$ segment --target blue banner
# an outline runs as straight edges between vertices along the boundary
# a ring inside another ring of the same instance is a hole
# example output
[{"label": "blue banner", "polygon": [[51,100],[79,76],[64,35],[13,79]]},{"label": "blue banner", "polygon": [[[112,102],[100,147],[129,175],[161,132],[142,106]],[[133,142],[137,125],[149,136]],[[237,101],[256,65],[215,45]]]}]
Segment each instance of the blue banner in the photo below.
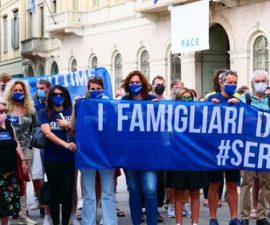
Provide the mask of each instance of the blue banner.
[{"label": "blue banner", "polygon": [[92,76],[97,76],[102,77],[104,86],[104,94],[110,98],[113,98],[113,94],[112,89],[110,76],[108,72],[105,68],[101,67],[99,67],[94,69],[82,71],[78,71],[70,73],[61,73],[56,75],[46,76],[31,77],[23,78],[19,78],[19,79],[27,81],[29,84],[32,97],[33,96],[37,95],[36,94],[37,81],[41,79],[47,79],[51,82],[52,86],[56,84],[62,85],[68,89],[72,98],[72,99],[77,96],[84,96],[87,91],[87,82],[89,77]]},{"label": "blue banner", "polygon": [[204,102],[181,102],[171,101],[149,102],[109,100],[81,99],[76,103],[76,115],[81,115],[76,120],[76,142],[78,146],[76,157],[76,164],[78,168],[126,168],[142,170],[216,170],[240,169],[270,171],[270,113],[257,110],[251,106],[241,103],[234,105],[225,103],[219,104]]}]

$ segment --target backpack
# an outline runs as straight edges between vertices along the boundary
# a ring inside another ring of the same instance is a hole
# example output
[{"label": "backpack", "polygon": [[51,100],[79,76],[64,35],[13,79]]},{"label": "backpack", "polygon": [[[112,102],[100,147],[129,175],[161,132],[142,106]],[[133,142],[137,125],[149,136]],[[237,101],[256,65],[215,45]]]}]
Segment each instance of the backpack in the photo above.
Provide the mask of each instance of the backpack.
[{"label": "backpack", "polygon": [[[248,105],[251,105],[252,99],[250,93],[247,93],[245,94],[246,102]],[[268,106],[270,109],[270,96],[267,96],[268,100]]]}]

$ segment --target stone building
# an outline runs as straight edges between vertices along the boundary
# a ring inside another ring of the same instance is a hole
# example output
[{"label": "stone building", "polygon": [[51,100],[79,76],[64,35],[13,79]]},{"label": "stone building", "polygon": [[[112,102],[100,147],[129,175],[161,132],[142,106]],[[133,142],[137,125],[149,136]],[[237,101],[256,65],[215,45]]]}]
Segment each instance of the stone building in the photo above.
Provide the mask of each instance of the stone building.
[{"label": "stone building", "polygon": [[[21,43],[18,50],[21,54],[23,70],[25,75],[55,74],[59,71],[68,72],[99,66],[106,66],[112,77],[113,87],[116,88],[129,71],[136,69],[141,70],[147,75],[150,80],[156,75],[163,75],[170,84],[171,79],[179,78],[183,80],[186,87],[195,88],[200,95],[212,90],[212,74],[216,69],[225,67],[237,71],[239,76],[239,85],[249,84],[250,74],[255,69],[264,69],[269,71],[270,5],[270,0],[209,0],[209,39],[210,49],[202,51],[179,54],[171,54],[171,26],[170,9],[177,5],[189,4],[196,1],[188,0],[159,0],[155,5],[153,0],[46,0],[37,1],[36,12],[34,16],[28,1],[16,1],[12,2],[25,2],[21,6],[25,23],[20,31]],[[6,61],[3,42],[4,5],[2,3],[7,1],[1,1],[1,63],[0,71]],[[41,19],[43,23],[42,30],[40,26]]]}]

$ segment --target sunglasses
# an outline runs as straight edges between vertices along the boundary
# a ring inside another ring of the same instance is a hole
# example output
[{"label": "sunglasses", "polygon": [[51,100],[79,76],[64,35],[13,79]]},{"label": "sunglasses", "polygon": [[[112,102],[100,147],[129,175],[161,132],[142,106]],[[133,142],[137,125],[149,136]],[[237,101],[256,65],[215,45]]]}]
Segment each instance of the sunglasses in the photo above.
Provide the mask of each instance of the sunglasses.
[{"label": "sunglasses", "polygon": [[88,80],[92,81],[93,80],[102,80],[102,77],[98,76],[90,76],[89,75]]},{"label": "sunglasses", "polygon": [[0,114],[5,114],[3,113],[7,114],[9,112],[6,110],[0,110]]},{"label": "sunglasses", "polygon": [[65,96],[64,93],[53,93],[52,96],[60,96],[64,97]]},{"label": "sunglasses", "polygon": [[187,97],[183,96],[181,96],[180,99],[182,101],[192,101],[195,99],[191,96]]}]

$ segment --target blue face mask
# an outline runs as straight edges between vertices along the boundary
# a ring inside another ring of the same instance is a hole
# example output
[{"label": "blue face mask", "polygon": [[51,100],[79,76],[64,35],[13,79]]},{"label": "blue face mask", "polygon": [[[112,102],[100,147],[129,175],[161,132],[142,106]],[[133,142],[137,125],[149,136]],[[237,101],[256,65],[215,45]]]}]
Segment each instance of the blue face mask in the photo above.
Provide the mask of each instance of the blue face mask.
[{"label": "blue face mask", "polygon": [[140,94],[140,93],[142,89],[142,85],[140,84],[129,84],[129,92],[130,90],[131,94],[136,95]]},{"label": "blue face mask", "polygon": [[224,91],[227,95],[232,96],[235,92],[237,88],[237,85],[231,85],[225,84],[224,87]]},{"label": "blue face mask", "polygon": [[94,99],[101,99],[103,96],[104,92],[101,90],[92,90],[94,91],[90,91],[90,97]]},{"label": "blue face mask", "polygon": [[14,93],[13,92],[12,99],[17,102],[21,102],[24,101],[25,96],[24,93],[18,92]]},{"label": "blue face mask", "polygon": [[65,97],[60,95],[56,95],[58,96],[53,96],[52,98],[53,104],[57,107],[61,106],[64,102],[65,101]]},{"label": "blue face mask", "polygon": [[44,90],[37,90],[37,95],[38,97],[43,99],[46,98],[46,94]]}]

